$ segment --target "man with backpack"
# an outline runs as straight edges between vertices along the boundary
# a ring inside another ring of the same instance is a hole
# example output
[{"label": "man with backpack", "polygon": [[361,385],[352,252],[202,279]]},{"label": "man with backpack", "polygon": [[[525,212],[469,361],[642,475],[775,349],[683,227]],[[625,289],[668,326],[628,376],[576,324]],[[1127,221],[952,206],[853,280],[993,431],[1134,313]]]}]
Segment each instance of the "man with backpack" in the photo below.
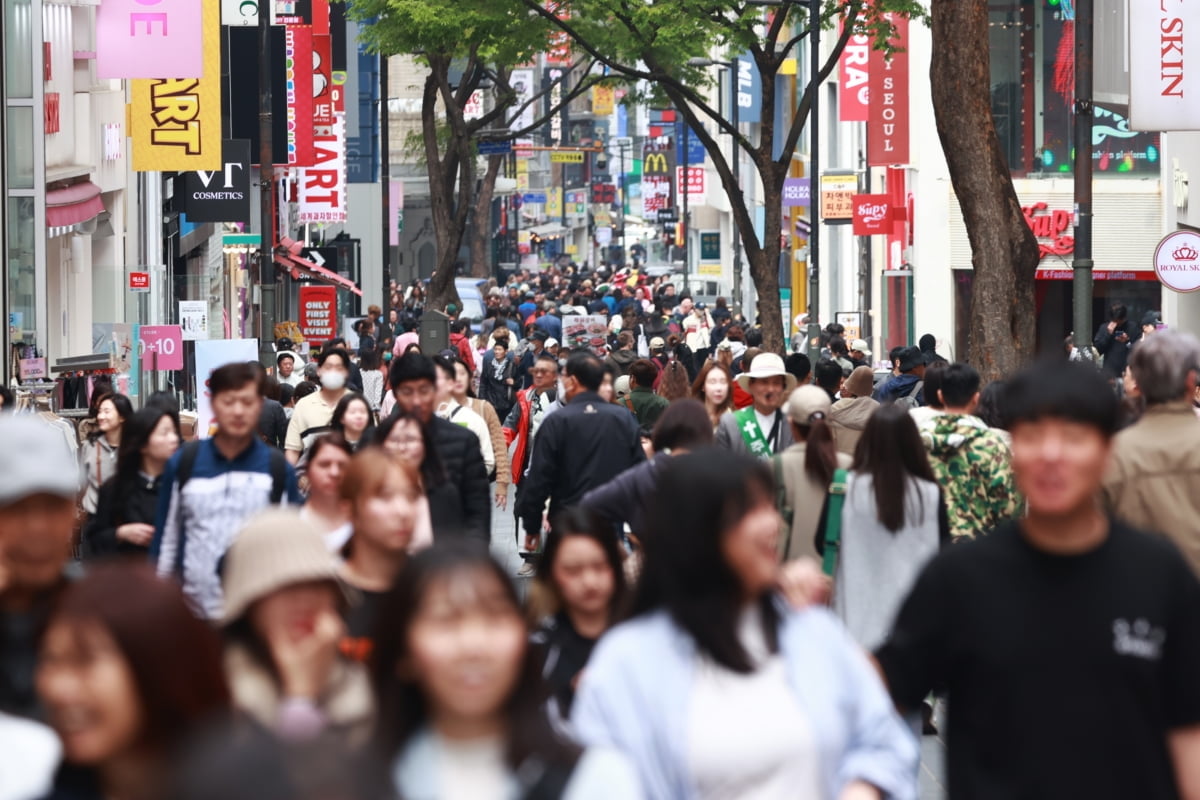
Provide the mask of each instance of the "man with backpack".
[{"label": "man with backpack", "polygon": [[920,350],[915,347],[903,347],[897,352],[895,360],[899,373],[881,384],[874,392],[873,398],[882,404],[897,403],[909,409],[926,405],[923,393],[926,362]]},{"label": "man with backpack", "polygon": [[208,619],[219,620],[222,614],[220,563],[246,518],[269,505],[302,503],[294,471],[282,452],[265,444],[258,435],[258,423],[262,407],[261,374],[251,363],[232,363],[214,370],[204,389],[209,392],[217,430],[211,438],[186,443],[168,463],[163,474],[155,534],[150,550],[161,576],[176,576],[196,609]]},{"label": "man with backpack", "polygon": [[1016,488],[1009,447],[1000,434],[973,414],[978,404],[981,379],[977,371],[970,365],[955,363],[941,371],[941,381],[937,393],[944,412],[924,421],[919,428],[928,453],[929,462],[945,496],[952,539],[971,539],[1018,515],[1021,508],[1021,501]]}]

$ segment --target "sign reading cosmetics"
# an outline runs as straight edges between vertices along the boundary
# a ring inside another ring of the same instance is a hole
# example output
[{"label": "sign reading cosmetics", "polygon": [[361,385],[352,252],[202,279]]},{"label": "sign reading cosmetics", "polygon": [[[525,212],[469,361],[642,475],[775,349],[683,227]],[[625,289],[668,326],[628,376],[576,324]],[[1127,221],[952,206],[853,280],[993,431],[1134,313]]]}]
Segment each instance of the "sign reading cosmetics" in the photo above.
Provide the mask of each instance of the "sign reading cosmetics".
[{"label": "sign reading cosmetics", "polygon": [[222,142],[223,167],[220,171],[202,170],[181,174],[183,189],[179,194],[182,198],[184,212],[190,222],[249,222],[251,213],[250,198],[251,168],[249,140],[227,140]]},{"label": "sign reading cosmetics", "polygon": [[1155,272],[1161,284],[1174,291],[1184,293],[1194,292],[1200,290],[1200,233],[1181,230],[1169,234],[1161,240],[1155,252],[1154,261]]},{"label": "sign reading cosmetics", "polygon": [[[1178,0],[1161,0],[1157,2],[1135,3],[1137,11],[1128,15],[1129,44],[1130,120],[1132,129],[1146,131],[1200,130],[1200,103],[1195,102],[1200,90],[1200,61],[1194,57],[1200,45],[1200,4]],[[1191,54],[1193,58],[1185,59],[1185,53]]]},{"label": "sign reading cosmetics", "polygon": [[310,344],[320,344],[334,337],[336,329],[336,288],[331,286],[301,286],[298,291],[299,309],[299,326],[304,337]]},{"label": "sign reading cosmetics", "polygon": [[890,166],[908,163],[910,138],[909,125],[909,92],[908,19],[890,13],[883,16],[894,26],[895,31],[890,43],[896,48],[889,60],[882,51],[872,50],[869,57],[869,81],[868,162],[870,166]]}]

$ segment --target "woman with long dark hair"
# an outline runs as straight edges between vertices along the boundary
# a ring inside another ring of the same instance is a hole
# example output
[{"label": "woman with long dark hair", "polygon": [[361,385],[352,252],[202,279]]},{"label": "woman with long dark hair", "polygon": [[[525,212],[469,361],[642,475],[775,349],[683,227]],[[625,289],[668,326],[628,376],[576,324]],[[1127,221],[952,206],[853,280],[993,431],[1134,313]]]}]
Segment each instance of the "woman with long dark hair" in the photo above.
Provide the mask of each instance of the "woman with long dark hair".
[{"label": "woman with long dark hair", "polygon": [[716,361],[708,361],[698,374],[692,386],[692,396],[703,403],[715,431],[723,414],[732,409],[734,379],[731,371],[726,364]]},{"label": "woman with long dark hair", "polygon": [[43,641],[36,679],[38,692],[63,746],[63,759],[51,797],[72,800],[119,798],[126,800],[156,800],[163,797],[177,759],[188,739],[210,723],[222,721],[230,706],[230,695],[221,666],[221,642],[213,629],[192,614],[177,583],[157,578],[149,564],[115,563],[98,565],[66,590],[49,622]]},{"label": "woman with long dark hair", "polygon": [[148,406],[132,414],[122,427],[115,475],[102,485],[98,493],[96,511],[82,533],[82,551],[85,558],[96,558],[122,554],[147,556],[154,533],[160,490],[160,478],[167,462],[178,448],[181,440],[180,423],[175,412],[157,406]]},{"label": "woman with long dark hair", "polygon": [[467,797],[492,798],[564,797],[574,800],[639,799],[642,795],[627,762],[611,751],[579,748],[554,732],[543,706],[545,695],[539,655],[529,642],[529,632],[515,588],[484,547],[456,540],[423,551],[409,559],[379,612],[373,673],[379,708],[376,742],[399,795],[412,800]]},{"label": "woman with long dark hair", "polygon": [[376,417],[371,405],[363,395],[351,392],[341,398],[335,408],[331,419],[330,428],[332,432],[340,433],[354,451],[368,443],[373,439]]},{"label": "woman with long dark hair", "polygon": [[535,601],[531,603],[536,629],[532,640],[545,651],[543,675],[549,689],[552,719],[565,721],[569,717],[577,682],[599,637],[618,621],[625,610],[626,588],[622,554],[610,524],[601,517],[578,507],[569,507],[554,518],[534,579]]},{"label": "woman with long dark hair", "polygon": [[851,465],[851,457],[837,451],[833,431],[828,418],[833,404],[825,390],[811,384],[798,387],[788,399],[785,409],[791,428],[794,443],[775,458],[776,480],[781,485],[778,499],[784,501],[780,509],[790,526],[788,533],[781,542],[781,556],[785,561],[805,556],[815,556],[813,537],[824,500],[837,468],[848,469]]},{"label": "woman with long dark hair", "polygon": [[133,408],[129,398],[121,394],[108,394],[94,401],[96,429],[85,441],[79,450],[79,457],[84,483],[84,491],[80,503],[81,509],[89,515],[95,514],[97,509],[99,488],[116,473],[119,446],[121,442],[123,425],[133,414]]},{"label": "woman with long dark hair", "polygon": [[[901,603],[924,565],[950,538],[946,507],[915,422],[906,409],[897,405],[884,405],[871,416],[857,446],[841,514],[839,555],[834,580],[833,607],[854,638],[869,651],[883,643]],[[815,547],[823,554],[828,505],[827,501],[816,530]]]},{"label": "woman with long dark hair", "polygon": [[354,450],[340,433],[327,433],[319,436],[310,447],[307,456],[306,477],[308,481],[308,492],[305,504],[300,510],[301,517],[315,525],[321,532],[330,552],[339,552],[353,532],[349,514],[343,503],[341,493],[347,470]]},{"label": "woman with long dark hair", "polygon": [[572,722],[583,743],[607,743],[634,760],[648,795],[660,799],[725,797],[913,798],[915,791],[919,751],[861,648],[850,639],[832,615],[818,607],[792,611],[777,593],[780,571],[777,551],[781,520],[774,503],[774,488],[770,467],[761,461],[728,452],[697,451],[671,459],[658,482],[661,495],[687,497],[687,502],[656,504],[631,619],[608,632],[593,651],[575,700]]}]

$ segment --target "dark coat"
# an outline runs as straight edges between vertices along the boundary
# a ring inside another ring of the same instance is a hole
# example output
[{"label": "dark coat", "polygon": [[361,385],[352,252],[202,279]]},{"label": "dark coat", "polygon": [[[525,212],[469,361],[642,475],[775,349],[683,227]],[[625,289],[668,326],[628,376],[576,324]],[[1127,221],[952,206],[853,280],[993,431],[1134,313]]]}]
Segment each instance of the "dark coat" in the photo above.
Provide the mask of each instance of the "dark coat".
[{"label": "dark coat", "polygon": [[440,535],[465,535],[490,544],[491,530],[491,496],[487,473],[476,435],[467,429],[436,417],[429,423],[433,426],[432,437],[445,472],[445,483],[427,488],[435,538]]},{"label": "dark coat", "polygon": [[[1116,326],[1114,332],[1110,333],[1107,326],[1107,322],[1101,324],[1096,332],[1093,343],[1097,351],[1103,358],[1103,366],[1106,372],[1114,376],[1120,376],[1125,370],[1133,344],[1141,338],[1141,328],[1127,319]],[[1118,341],[1117,336],[1124,332],[1128,337],[1127,342]]]},{"label": "dark coat", "polygon": [[144,523],[155,526],[159,497],[160,478],[148,480],[140,476],[131,486],[119,487],[117,479],[111,479],[101,486],[98,497],[97,511],[83,531],[81,544],[85,559],[109,557],[116,555],[137,555],[148,557],[149,547],[142,547],[117,538],[117,528],[128,523]]},{"label": "dark coat", "polygon": [[[494,371],[495,358],[493,353],[485,353],[480,374],[479,397],[492,405],[500,419],[506,418],[514,402],[518,386],[516,361],[511,356],[507,358],[501,376],[497,378]],[[507,384],[505,379],[513,379],[513,384]]]},{"label": "dark coat", "polygon": [[634,535],[643,540],[648,530],[647,524],[651,504],[656,496],[657,482],[663,469],[669,461],[670,455],[659,453],[652,460],[643,462],[621,473],[610,481],[586,493],[579,503],[580,507],[589,510],[610,521],[618,528],[627,523]]},{"label": "dark coat", "polygon": [[543,421],[536,437],[528,476],[524,480],[515,511],[528,532],[541,531],[544,505],[549,498],[551,516],[580,499],[586,492],[611,480],[619,474],[645,459],[635,418],[623,408],[606,402],[593,392],[583,392]]},{"label": "dark coat", "polygon": [[284,448],[289,421],[283,407],[278,401],[268,398],[264,398],[263,405],[258,426],[260,435],[264,442],[281,450]]}]

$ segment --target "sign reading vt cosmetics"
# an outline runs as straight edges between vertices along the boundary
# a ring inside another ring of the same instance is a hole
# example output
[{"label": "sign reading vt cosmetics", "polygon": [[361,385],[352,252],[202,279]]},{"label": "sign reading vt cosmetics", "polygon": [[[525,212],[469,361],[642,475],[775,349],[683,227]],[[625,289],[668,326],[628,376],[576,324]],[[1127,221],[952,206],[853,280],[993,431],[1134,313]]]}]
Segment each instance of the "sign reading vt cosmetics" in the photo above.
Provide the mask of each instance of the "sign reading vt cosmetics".
[{"label": "sign reading vt cosmetics", "polygon": [[222,142],[223,168],[219,171],[206,170],[183,173],[181,177],[183,188],[181,194],[184,212],[190,222],[249,222],[251,213],[250,198],[251,170],[249,140],[227,140]]}]

